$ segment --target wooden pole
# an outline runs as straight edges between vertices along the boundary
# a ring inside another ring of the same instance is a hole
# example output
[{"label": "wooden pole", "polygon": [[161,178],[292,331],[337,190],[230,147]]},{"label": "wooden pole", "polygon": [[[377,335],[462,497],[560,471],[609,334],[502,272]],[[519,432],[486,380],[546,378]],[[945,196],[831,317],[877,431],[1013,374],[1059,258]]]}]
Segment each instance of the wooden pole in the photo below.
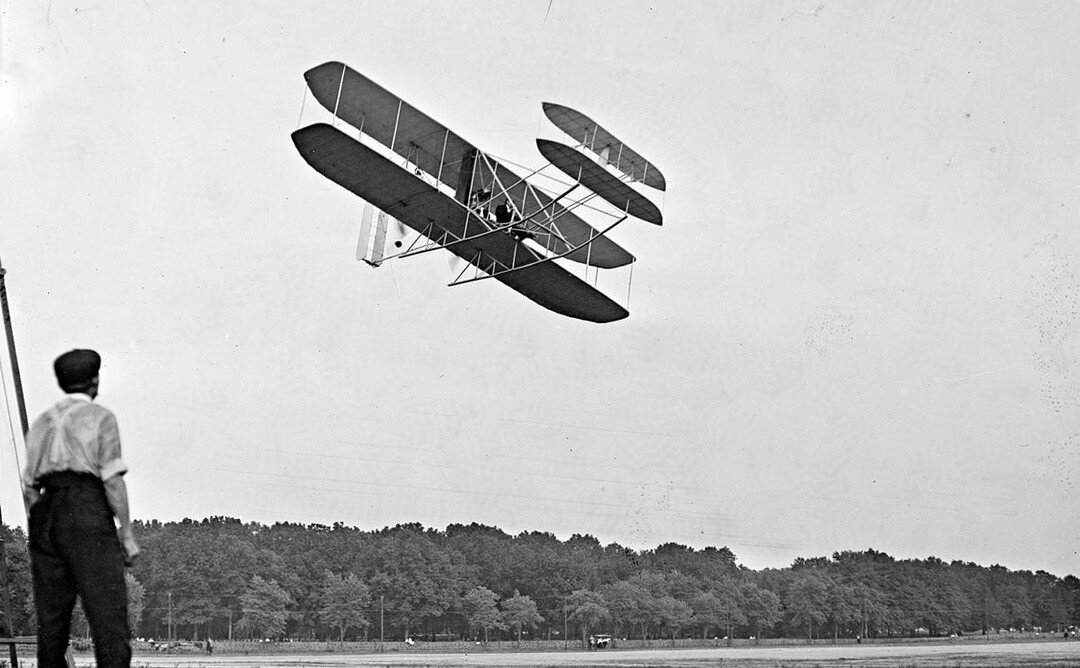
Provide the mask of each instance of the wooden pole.
[{"label": "wooden pole", "polygon": [[568,650],[569,646],[568,635],[568,625],[567,621],[568,609],[568,601],[566,597],[564,597],[564,627],[563,631],[564,643],[564,650]]},{"label": "wooden pole", "polygon": [[[14,343],[5,283],[5,277],[6,271],[0,261],[0,308],[2,312],[9,355],[11,363],[13,380],[20,415],[21,425],[24,437],[28,430],[28,424],[22,391],[21,380]],[[0,580],[2,580],[5,621],[9,637],[15,637],[11,603],[10,582],[6,556],[6,541],[0,532]],[[9,644],[10,661],[12,668],[18,668],[17,650],[15,644]],[[0,511],[0,526],[4,523]]]},{"label": "wooden pole", "polygon": [[25,401],[22,386],[21,377],[16,352],[5,283],[5,271],[0,260],[0,307],[2,311],[8,348],[12,371],[13,383],[16,396],[22,430],[24,436],[29,430]]}]

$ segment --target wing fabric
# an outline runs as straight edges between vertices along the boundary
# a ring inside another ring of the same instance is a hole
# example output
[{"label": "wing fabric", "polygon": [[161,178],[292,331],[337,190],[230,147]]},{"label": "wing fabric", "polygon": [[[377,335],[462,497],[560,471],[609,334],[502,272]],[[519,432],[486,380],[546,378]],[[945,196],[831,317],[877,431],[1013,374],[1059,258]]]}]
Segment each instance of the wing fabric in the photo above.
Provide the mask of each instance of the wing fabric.
[{"label": "wing fabric", "polygon": [[456,189],[461,161],[474,147],[452,131],[361,74],[339,62],[329,62],[309,70],[304,76],[315,98],[326,108],[337,116],[409,160],[450,187]]},{"label": "wing fabric", "polygon": [[582,153],[566,145],[543,139],[537,139],[537,146],[546,159],[573,179],[578,181],[617,208],[645,221],[658,225],[662,225],[662,215],[659,210],[653,203]]},{"label": "wing fabric", "polygon": [[[339,62],[328,62],[306,71],[305,78],[314,96],[327,110],[408,160],[467,198],[467,191],[491,186],[492,178],[498,179],[520,211],[527,216],[539,210],[550,212],[535,218],[537,226],[551,225],[571,246],[582,244],[597,233],[592,226],[542,192],[524,181],[510,169],[487,156],[495,170],[487,168],[482,160],[476,160],[479,170],[475,177],[469,172],[462,173],[462,165],[470,165],[476,147],[363,75]],[[568,255],[567,259],[604,268],[624,267],[634,261],[634,257],[605,235],[595,239],[590,250],[583,248]],[[557,255],[571,248],[556,235],[542,234],[535,240]]]},{"label": "wing fabric", "polygon": [[553,124],[611,165],[631,178],[662,191],[666,190],[666,181],[662,173],[642,156],[630,148],[590,118],[575,110],[565,106],[543,101],[542,106],[545,114]]},{"label": "wing fabric", "polygon": [[[368,147],[329,125],[320,123],[300,129],[292,134],[293,141],[302,156],[315,170],[418,232],[437,242],[445,234],[457,238],[480,233],[487,226],[464,206]],[[521,270],[496,275],[496,279],[549,310],[568,316],[593,322],[609,322],[625,318],[629,313],[616,303],[554,262],[543,262]],[[453,244],[446,249],[487,272],[495,262],[508,268],[541,258],[508,234],[493,233],[468,241]]]}]

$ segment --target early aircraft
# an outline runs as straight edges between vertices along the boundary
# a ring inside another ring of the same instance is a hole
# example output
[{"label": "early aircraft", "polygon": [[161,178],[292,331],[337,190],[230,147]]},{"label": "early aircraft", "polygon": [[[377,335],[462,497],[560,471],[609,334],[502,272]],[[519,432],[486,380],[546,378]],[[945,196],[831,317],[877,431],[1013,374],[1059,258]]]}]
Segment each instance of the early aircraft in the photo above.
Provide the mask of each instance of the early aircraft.
[{"label": "early aircraft", "polygon": [[[543,103],[544,112],[553,124],[597,157],[592,158],[573,147],[545,139],[536,140],[542,155],[573,181],[564,192],[551,196],[470,143],[361,74],[339,62],[328,62],[305,72],[306,84],[321,105],[358,131],[356,138],[328,123],[315,123],[292,133],[295,146],[312,168],[379,209],[372,238],[372,209],[364,210],[358,257],[375,266],[388,259],[445,249],[470,264],[450,285],[494,278],[555,313],[594,322],[609,322],[628,317],[628,310],[556,262],[561,259],[585,264],[586,279],[589,271],[630,265],[636,259],[606,235],[630,215],[659,226],[663,222],[660,210],[627,182],[637,182],[664,191],[666,182],[657,168],[583,114],[557,104]],[[613,221],[599,231],[577,215],[597,196],[609,204]],[[417,233],[411,242],[386,253],[387,225],[390,217]],[[391,158],[361,141],[366,137],[384,146]],[[568,199],[578,187],[592,192],[577,200]]]}]

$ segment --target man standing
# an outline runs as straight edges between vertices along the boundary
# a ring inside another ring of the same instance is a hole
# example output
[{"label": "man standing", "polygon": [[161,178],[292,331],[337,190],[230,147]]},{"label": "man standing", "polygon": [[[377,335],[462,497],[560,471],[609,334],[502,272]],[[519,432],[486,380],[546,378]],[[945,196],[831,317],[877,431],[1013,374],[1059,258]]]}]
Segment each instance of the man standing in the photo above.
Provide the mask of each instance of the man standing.
[{"label": "man standing", "polygon": [[[75,595],[81,598],[91,630],[98,668],[131,666],[124,566],[140,552],[131,528],[120,443],[116,419],[111,411],[93,402],[98,393],[101,357],[93,350],[71,350],[54,361],[56,380],[67,396],[36,420],[26,437],[27,459],[23,489],[29,506],[29,544],[38,628],[38,668],[64,668]],[[118,535],[114,516],[120,525]]]}]

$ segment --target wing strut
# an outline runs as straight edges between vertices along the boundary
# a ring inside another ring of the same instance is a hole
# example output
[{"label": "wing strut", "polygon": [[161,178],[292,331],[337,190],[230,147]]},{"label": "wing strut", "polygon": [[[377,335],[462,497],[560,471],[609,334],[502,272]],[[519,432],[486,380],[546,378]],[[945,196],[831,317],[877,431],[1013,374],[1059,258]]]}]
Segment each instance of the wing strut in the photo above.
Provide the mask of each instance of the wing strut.
[{"label": "wing strut", "polygon": [[[481,234],[467,235],[467,223],[465,236],[449,241],[445,241],[449,235],[445,231],[441,242],[433,239],[433,243],[414,250],[415,242],[407,249],[399,253],[383,257],[382,261],[398,258],[412,257],[441,249],[448,249],[454,246],[479,239],[498,232],[504,232],[521,225],[540,214],[551,205],[546,205],[526,218],[486,229]],[[553,203],[566,196],[580,185],[575,183],[572,187],[555,199]],[[560,239],[569,245],[565,238]],[[424,236],[431,238],[425,231]],[[426,230],[431,231],[431,224]],[[592,244],[590,240],[586,244]]]},{"label": "wing strut", "polygon": [[336,124],[338,109],[340,102],[341,94],[344,82],[345,71],[347,66],[343,64],[342,68],[342,72],[339,84],[333,112],[335,119],[335,124]]},{"label": "wing strut", "polygon": [[603,230],[591,235],[588,240],[560,254],[551,256],[519,266],[512,266],[501,271],[493,273],[489,271],[487,275],[464,280],[456,280],[448,285],[451,287],[486,279],[493,278],[515,272],[559,259],[579,250],[599,238],[604,236],[617,225],[627,219],[628,215],[624,214],[623,216]]}]

